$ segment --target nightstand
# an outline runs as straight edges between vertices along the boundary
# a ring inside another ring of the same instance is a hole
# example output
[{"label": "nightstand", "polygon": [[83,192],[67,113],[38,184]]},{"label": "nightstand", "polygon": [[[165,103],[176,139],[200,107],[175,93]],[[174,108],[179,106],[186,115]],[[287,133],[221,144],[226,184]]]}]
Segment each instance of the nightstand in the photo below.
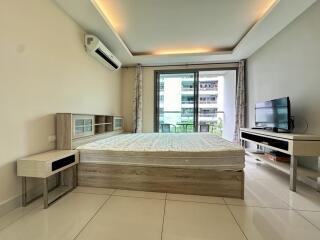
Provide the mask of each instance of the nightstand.
[{"label": "nightstand", "polygon": [[[77,165],[79,162],[79,154],[77,150],[54,150],[30,156],[17,160],[17,175],[22,177],[22,205],[26,206],[28,202],[27,199],[27,178],[38,178],[42,179],[43,183],[43,200],[44,208],[48,208],[48,206],[59,198],[67,193],[73,189],[77,186]],[[48,197],[48,178],[53,175],[58,174],[60,175],[61,172],[70,168],[72,169],[72,188],[64,192],[62,192],[49,202]]]}]

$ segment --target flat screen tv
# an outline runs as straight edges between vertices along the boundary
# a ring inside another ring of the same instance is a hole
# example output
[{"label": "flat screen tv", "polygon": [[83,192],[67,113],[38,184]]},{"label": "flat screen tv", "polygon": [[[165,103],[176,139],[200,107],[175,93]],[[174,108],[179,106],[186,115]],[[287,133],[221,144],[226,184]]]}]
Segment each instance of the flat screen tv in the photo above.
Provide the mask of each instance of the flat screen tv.
[{"label": "flat screen tv", "polygon": [[255,110],[255,122],[256,128],[266,129],[267,130],[271,130],[275,132],[289,132],[292,130],[291,126],[290,105],[290,101],[288,96],[283,98],[275,99],[263,102],[256,103]]}]

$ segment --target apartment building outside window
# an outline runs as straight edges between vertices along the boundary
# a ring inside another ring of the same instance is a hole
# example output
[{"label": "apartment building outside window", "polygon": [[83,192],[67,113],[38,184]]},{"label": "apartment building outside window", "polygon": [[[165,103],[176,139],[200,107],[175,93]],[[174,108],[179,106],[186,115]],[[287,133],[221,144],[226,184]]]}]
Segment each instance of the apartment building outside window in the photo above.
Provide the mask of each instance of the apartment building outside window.
[{"label": "apartment building outside window", "polygon": [[[196,132],[205,129],[209,132],[221,136],[227,131],[231,133],[233,118],[229,113],[233,107],[235,95],[235,82],[236,70],[224,71],[203,71],[199,70],[191,71],[187,70],[185,71],[176,71],[160,72],[156,74],[155,87],[155,131],[168,131],[176,133],[185,132]],[[227,108],[227,114],[224,112]]]}]

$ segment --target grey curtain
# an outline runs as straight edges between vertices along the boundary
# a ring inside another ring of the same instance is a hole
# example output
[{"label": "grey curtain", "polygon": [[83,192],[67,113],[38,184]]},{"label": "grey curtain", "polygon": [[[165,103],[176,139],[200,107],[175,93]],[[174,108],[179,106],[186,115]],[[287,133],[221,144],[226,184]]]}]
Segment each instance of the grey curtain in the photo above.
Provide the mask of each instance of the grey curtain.
[{"label": "grey curtain", "polygon": [[142,68],[140,64],[138,64],[136,68],[136,72],[134,88],[133,105],[133,126],[132,128],[134,133],[141,133],[142,131],[142,93],[143,95],[142,88],[142,83],[143,85],[142,76]]},{"label": "grey curtain", "polygon": [[236,97],[235,101],[236,110],[235,123],[234,138],[234,142],[238,142],[239,144],[240,137],[239,139],[239,134],[240,128],[244,128],[246,124],[246,90],[245,77],[246,60],[241,60],[239,63],[238,70],[236,88]]}]

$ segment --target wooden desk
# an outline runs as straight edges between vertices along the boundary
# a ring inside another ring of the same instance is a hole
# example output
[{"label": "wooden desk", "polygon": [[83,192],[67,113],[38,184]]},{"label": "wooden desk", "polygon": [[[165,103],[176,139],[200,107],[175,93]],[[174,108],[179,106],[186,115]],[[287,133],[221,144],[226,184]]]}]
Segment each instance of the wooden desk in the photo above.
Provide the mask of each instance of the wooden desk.
[{"label": "wooden desk", "polygon": [[[285,163],[274,162],[269,160],[265,158],[263,154],[253,151],[249,149],[246,149],[246,153],[290,175],[290,188],[292,191],[296,191],[296,184],[297,178],[302,181],[310,185],[311,185],[319,190],[319,184],[317,180],[320,176],[320,172],[310,170],[297,166],[297,156],[320,156],[320,136],[314,135],[300,134],[282,133],[278,133],[262,130],[243,128],[240,131],[240,135],[241,145],[245,148],[245,142],[250,142],[258,145],[257,146],[285,153],[291,156],[290,165]],[[300,175],[297,176],[297,170],[299,170]],[[312,178],[316,180],[312,182]]]},{"label": "wooden desk", "polygon": [[73,187],[72,189],[76,187],[77,183],[77,165],[79,162],[79,154],[77,150],[54,150],[34,155],[23,158],[17,161],[17,175],[22,177],[22,205],[25,206],[27,205],[27,177],[40,178],[43,180],[43,194],[44,208],[48,207],[50,203],[54,202],[58,198],[70,191],[68,191],[61,194],[50,202],[48,200],[48,177],[61,172],[69,168],[73,168]]}]

